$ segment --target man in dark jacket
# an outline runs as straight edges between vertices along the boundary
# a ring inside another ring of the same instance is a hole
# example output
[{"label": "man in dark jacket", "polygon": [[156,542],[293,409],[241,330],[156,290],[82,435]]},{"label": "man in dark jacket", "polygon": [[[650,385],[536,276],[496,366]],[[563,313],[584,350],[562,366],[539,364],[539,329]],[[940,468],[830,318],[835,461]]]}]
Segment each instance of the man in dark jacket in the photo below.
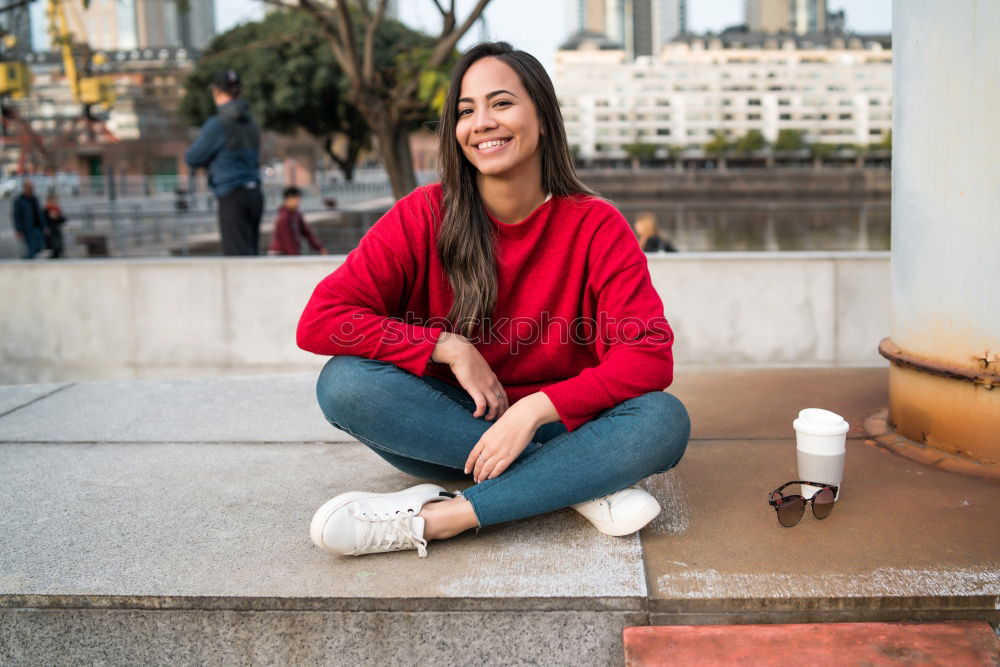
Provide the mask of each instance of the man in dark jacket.
[{"label": "man in dark jacket", "polygon": [[26,250],[21,259],[34,259],[36,254],[46,247],[44,234],[45,226],[42,210],[37,199],[34,195],[32,181],[24,180],[21,194],[14,200],[12,208],[12,215],[17,237],[25,243]]},{"label": "man in dark jacket", "polygon": [[259,174],[260,131],[250,112],[249,104],[240,98],[240,77],[234,70],[224,70],[215,77],[211,90],[218,113],[206,121],[198,137],[185,153],[185,160],[190,168],[208,167],[209,184],[218,200],[218,213],[224,255],[259,255],[259,230],[264,204]]}]

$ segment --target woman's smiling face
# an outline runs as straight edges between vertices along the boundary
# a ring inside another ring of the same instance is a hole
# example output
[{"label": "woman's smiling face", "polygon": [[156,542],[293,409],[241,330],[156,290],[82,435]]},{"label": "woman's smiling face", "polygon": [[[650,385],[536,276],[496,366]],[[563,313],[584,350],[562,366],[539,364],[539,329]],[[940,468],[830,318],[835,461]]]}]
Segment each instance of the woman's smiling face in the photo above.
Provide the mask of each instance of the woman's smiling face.
[{"label": "woman's smiling face", "polygon": [[466,158],[483,176],[508,176],[540,159],[539,148],[540,127],[536,108],[515,70],[495,57],[485,57],[472,64],[463,75],[457,109],[456,138]]}]

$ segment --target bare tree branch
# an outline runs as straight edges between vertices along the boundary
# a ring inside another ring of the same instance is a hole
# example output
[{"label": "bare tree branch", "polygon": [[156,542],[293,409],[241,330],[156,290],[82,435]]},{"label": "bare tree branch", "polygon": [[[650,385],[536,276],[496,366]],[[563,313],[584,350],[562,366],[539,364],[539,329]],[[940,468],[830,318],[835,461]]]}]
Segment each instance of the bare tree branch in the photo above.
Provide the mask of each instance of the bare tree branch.
[{"label": "bare tree branch", "polygon": [[[343,42],[342,35],[339,24],[326,12],[324,7],[315,0],[298,0],[297,7],[309,13],[320,25],[324,33],[329,38],[331,49],[340,65],[350,76],[352,72],[357,75],[356,58]],[[274,4],[279,4],[283,6],[290,6],[274,0],[267,0]],[[349,79],[353,82],[357,80],[356,76]]]},{"label": "bare tree branch", "polygon": [[366,81],[373,81],[375,74],[374,59],[375,34],[383,19],[386,10],[387,0],[379,0],[374,17],[369,16],[365,37],[363,63],[363,75]]},{"label": "bare tree branch", "polygon": [[[353,18],[350,13],[349,3],[343,0],[337,0],[336,5],[339,16],[337,24],[346,53],[349,60],[349,66],[347,70],[352,79],[360,84],[362,80],[362,70],[355,38]],[[308,0],[312,2],[316,0]]]},{"label": "bare tree branch", "polygon": [[[440,67],[451,53],[458,41],[469,29],[481,15],[490,0],[479,0],[461,26],[454,28],[454,16],[452,15],[452,28],[440,36],[433,52],[424,66],[431,69]],[[400,81],[393,92],[394,99],[410,101],[415,99],[419,83],[419,77],[413,76]],[[401,117],[405,116],[408,109],[401,109]],[[414,104],[413,109],[418,105]]]},{"label": "bare tree branch", "polygon": [[441,66],[455,47],[459,39],[469,30],[476,20],[478,20],[490,0],[478,0],[477,4],[469,14],[464,22],[456,29],[452,29],[446,34],[442,34],[427,64],[427,67],[434,68]]},{"label": "bare tree branch", "polygon": [[432,0],[433,3],[441,14],[442,14],[443,17],[446,13],[446,12],[439,2],[439,0]]}]

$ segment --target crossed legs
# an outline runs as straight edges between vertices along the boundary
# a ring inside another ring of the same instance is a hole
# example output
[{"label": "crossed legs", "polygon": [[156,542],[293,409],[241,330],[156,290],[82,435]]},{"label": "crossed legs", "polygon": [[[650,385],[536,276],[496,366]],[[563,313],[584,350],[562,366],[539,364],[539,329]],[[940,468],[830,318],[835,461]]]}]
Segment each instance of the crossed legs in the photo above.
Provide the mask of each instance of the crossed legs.
[{"label": "crossed legs", "polygon": [[[449,537],[472,527],[490,525],[544,513],[616,492],[654,473],[663,472],[677,465],[686,447],[691,429],[684,404],[667,392],[655,391],[621,402],[570,433],[560,421],[539,427],[525,451],[503,474],[470,487],[454,499],[424,504],[425,535],[432,540]],[[492,422],[473,417],[474,403],[462,389],[429,376],[419,377],[388,362],[348,355],[333,356],[320,373],[317,384],[317,400],[328,422],[356,437],[398,470],[423,479],[455,481],[472,479],[463,469],[468,454]]]}]

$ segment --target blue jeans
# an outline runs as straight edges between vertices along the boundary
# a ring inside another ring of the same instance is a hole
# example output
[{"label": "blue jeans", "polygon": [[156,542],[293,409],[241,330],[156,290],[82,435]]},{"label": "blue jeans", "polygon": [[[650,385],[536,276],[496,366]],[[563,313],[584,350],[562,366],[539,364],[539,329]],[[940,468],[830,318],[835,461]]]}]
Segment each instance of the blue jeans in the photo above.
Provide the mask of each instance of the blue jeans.
[{"label": "blue jeans", "polygon": [[[500,475],[473,485],[461,493],[473,505],[480,527],[523,518],[563,508],[621,490],[654,473],[666,472],[680,462],[691,432],[687,410],[677,398],[663,391],[655,391],[621,402],[569,433],[560,420],[540,426],[523,454]],[[472,474],[464,474],[464,466],[470,451],[493,422],[471,416],[476,406],[466,391],[431,376],[419,377],[389,362],[348,355],[335,355],[326,363],[317,380],[317,398],[327,421],[355,437],[396,468],[416,477],[434,480],[472,480]]]}]

